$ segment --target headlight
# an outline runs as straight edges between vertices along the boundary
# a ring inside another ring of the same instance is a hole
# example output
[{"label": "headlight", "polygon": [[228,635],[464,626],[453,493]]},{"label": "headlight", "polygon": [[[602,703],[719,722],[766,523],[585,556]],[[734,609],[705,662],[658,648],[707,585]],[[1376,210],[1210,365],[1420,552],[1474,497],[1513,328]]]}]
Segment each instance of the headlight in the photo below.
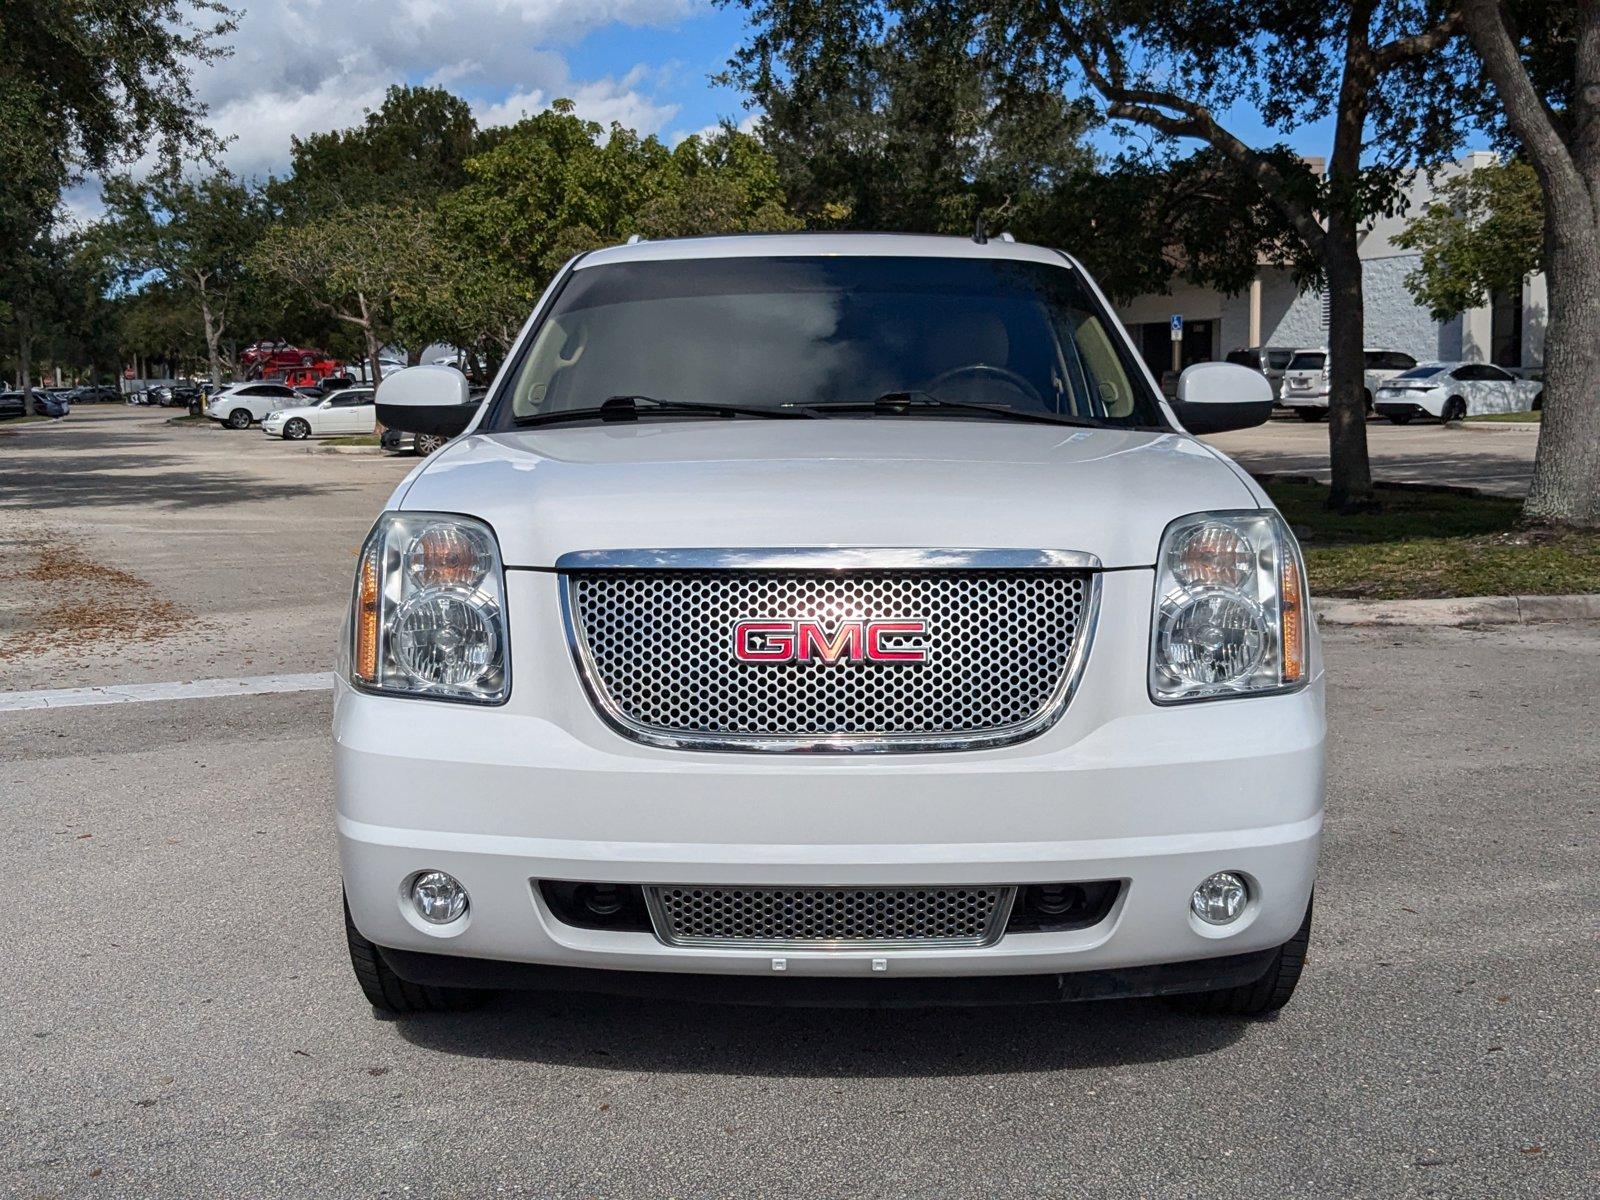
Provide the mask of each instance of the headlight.
[{"label": "headlight", "polygon": [[353,601],[348,675],[352,685],[368,691],[490,704],[503,703],[510,690],[503,575],[496,542],[490,527],[472,518],[437,513],[386,513],[379,519],[361,551]]},{"label": "headlight", "polygon": [[1149,692],[1157,704],[1294,690],[1307,682],[1307,602],[1303,562],[1293,536],[1278,513],[1251,510],[1194,514],[1175,521],[1165,530],[1158,558],[1149,670]]}]

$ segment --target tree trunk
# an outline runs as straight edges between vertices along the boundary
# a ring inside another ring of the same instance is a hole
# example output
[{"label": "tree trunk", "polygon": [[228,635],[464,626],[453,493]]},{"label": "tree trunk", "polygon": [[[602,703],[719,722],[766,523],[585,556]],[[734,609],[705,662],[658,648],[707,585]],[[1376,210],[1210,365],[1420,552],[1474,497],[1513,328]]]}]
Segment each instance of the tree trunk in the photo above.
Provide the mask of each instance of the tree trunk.
[{"label": "tree trunk", "polygon": [[1532,521],[1600,529],[1600,227],[1557,229],[1555,221],[1547,218],[1546,263],[1549,300],[1544,362],[1545,374],[1541,427],[1532,482],[1523,514]]},{"label": "tree trunk", "polygon": [[359,324],[363,334],[371,378],[370,382],[375,387],[382,381],[381,368],[379,364],[379,346],[369,308],[363,293],[356,293],[360,312]]},{"label": "tree trunk", "polygon": [[18,307],[15,311],[18,335],[18,354],[19,386],[24,398],[24,414],[27,415],[32,408],[28,393],[31,383],[31,367],[33,335],[31,314],[25,309]]},{"label": "tree trunk", "polygon": [[1345,215],[1337,210],[1330,216],[1323,257],[1329,296],[1329,344],[1330,367],[1329,430],[1331,490],[1328,504],[1340,512],[1350,512],[1369,507],[1375,502],[1367,442],[1364,367],[1364,294],[1357,228]]},{"label": "tree trunk", "polygon": [[219,343],[221,330],[214,318],[208,294],[202,281],[199,288],[199,293],[204,335],[206,343],[210,380],[213,385],[221,385],[221,360],[219,350]]},{"label": "tree trunk", "polygon": [[1546,264],[1549,296],[1543,416],[1532,485],[1523,510],[1528,520],[1600,529],[1600,0],[1574,0],[1575,41],[1572,101],[1560,126],[1533,85],[1499,0],[1461,0],[1461,10],[1469,36],[1495,89],[1508,123],[1539,178],[1546,210]]}]

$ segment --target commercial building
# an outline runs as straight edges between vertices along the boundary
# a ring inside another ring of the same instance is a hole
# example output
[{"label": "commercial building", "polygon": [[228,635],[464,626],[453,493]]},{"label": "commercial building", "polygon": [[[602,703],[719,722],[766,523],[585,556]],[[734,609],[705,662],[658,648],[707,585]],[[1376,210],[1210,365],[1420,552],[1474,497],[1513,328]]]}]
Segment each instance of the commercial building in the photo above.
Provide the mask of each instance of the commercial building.
[{"label": "commercial building", "polygon": [[[1444,322],[1437,321],[1407,291],[1404,279],[1420,266],[1420,253],[1397,246],[1393,240],[1435,195],[1435,186],[1419,175],[1408,191],[1410,204],[1403,215],[1377,218],[1364,233],[1360,251],[1364,269],[1366,344],[1370,347],[1402,351],[1419,360],[1489,361],[1506,367],[1537,368],[1542,365],[1547,299],[1543,274],[1526,279],[1519,293],[1495,296],[1489,303]],[[1122,307],[1118,314],[1156,374],[1175,367],[1172,317],[1182,317],[1181,340],[1177,341],[1177,367],[1219,360],[1234,349],[1258,346],[1297,348],[1325,345],[1328,325],[1328,298],[1324,292],[1298,290],[1289,270],[1275,265],[1263,265],[1250,285],[1237,296],[1178,283],[1171,294],[1145,295]],[[1437,182],[1497,161],[1490,152],[1472,152],[1442,173]]]}]

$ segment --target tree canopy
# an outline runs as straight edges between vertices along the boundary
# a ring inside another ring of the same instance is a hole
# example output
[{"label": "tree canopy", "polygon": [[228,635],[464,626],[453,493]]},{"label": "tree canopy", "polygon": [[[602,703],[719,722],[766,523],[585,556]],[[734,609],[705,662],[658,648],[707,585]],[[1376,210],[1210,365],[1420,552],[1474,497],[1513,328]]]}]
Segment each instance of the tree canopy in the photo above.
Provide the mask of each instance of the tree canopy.
[{"label": "tree canopy", "polygon": [[1407,286],[1419,304],[1427,305],[1435,319],[1446,320],[1485,303],[1497,292],[1519,293],[1526,277],[1543,269],[1544,210],[1537,175],[1526,162],[1514,160],[1479,168],[1448,180],[1438,191],[1438,198],[1426,206],[1395,240],[1400,247],[1420,251],[1420,267],[1407,278]]}]

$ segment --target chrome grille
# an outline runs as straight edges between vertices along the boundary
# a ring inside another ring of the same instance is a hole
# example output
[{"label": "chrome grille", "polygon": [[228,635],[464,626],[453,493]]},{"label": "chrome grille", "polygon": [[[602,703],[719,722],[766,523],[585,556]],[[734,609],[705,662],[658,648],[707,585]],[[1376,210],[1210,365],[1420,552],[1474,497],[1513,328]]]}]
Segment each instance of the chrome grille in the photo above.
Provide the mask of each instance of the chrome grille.
[{"label": "chrome grille", "polygon": [[863,948],[885,946],[979,946],[993,943],[1001,935],[1016,889],[998,886],[938,887],[820,888],[706,886],[647,887],[646,898],[657,934],[667,944],[685,946],[808,947]]},{"label": "chrome grille", "polygon": [[[1019,740],[1048,726],[1064,707],[1092,627],[1095,575],[1083,570],[664,570],[574,570],[566,573],[566,616],[581,668],[595,704],[624,732],[642,741],[689,748],[822,749],[957,749]],[[846,619],[926,621],[927,662],[740,662],[733,654],[733,627],[740,620],[820,620],[830,627]]]}]

